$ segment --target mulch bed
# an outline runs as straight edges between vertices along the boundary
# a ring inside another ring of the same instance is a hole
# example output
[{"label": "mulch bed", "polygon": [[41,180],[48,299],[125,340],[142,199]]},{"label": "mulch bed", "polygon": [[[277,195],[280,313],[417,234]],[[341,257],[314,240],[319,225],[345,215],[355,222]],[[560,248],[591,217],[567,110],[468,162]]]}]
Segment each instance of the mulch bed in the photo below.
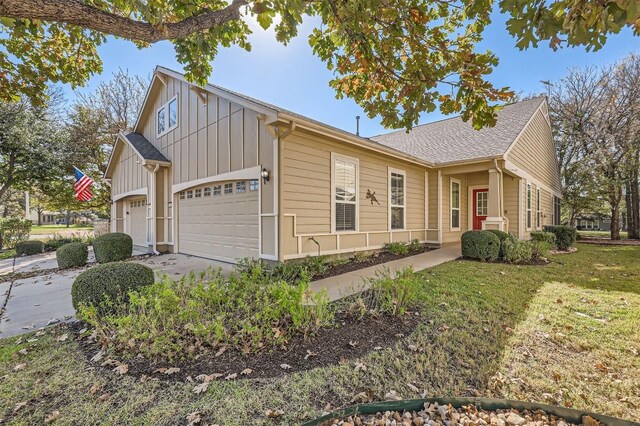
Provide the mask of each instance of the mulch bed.
[{"label": "mulch bed", "polygon": [[348,263],[332,265],[327,272],[321,275],[317,275],[313,277],[312,281],[314,281],[355,271],[388,262],[416,255],[438,249],[435,247],[423,244],[418,249],[410,250],[409,253],[403,255],[395,254],[385,251],[378,252],[359,260],[353,259],[352,257]]},{"label": "mulch bed", "polygon": [[[189,381],[189,377],[195,382],[197,376],[203,374],[222,374],[217,380],[224,380],[227,376],[236,374],[235,379],[247,378],[251,379],[276,377],[291,373],[344,362],[390,346],[414,331],[421,321],[421,317],[413,312],[400,317],[382,316],[376,318],[370,315],[360,319],[342,314],[337,315],[337,326],[324,329],[311,337],[295,336],[290,339],[286,348],[280,348],[249,355],[231,349],[216,357],[214,353],[203,355],[197,359],[158,363],[139,357],[126,360],[111,356],[105,355],[102,362],[111,357],[128,364],[128,375],[174,381]],[[92,362],[91,358],[99,351],[98,345],[81,336],[79,332],[84,326],[80,321],[69,325],[86,357],[88,363],[95,367],[111,372],[113,366],[101,367],[101,362]],[[169,375],[155,371],[160,368],[180,368],[179,372]],[[246,368],[253,370],[250,374],[240,375]]]},{"label": "mulch bed", "polygon": [[609,238],[588,237],[590,238],[581,237],[581,239],[577,240],[578,243],[598,245],[613,245],[636,246],[640,246],[640,240],[628,239],[616,240],[612,240]]}]

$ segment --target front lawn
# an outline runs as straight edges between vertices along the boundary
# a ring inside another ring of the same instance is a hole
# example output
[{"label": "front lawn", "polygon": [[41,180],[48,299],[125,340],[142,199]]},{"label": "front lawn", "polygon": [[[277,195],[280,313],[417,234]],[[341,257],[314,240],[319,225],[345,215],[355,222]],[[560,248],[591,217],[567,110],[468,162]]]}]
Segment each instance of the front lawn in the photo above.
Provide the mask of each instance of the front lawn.
[{"label": "front lawn", "polygon": [[[194,393],[197,383],[156,380],[116,372],[90,364],[70,331],[62,327],[43,334],[0,340],[0,417],[12,424],[41,424],[47,416],[58,411],[56,424],[93,424],[160,425],[187,424],[187,415],[198,412],[204,423],[226,425],[295,424],[319,416],[322,411],[369,400],[382,400],[391,390],[403,398],[472,395],[515,397],[548,403],[553,402],[633,420],[640,418],[640,397],[634,390],[640,386],[640,330],[638,326],[640,306],[640,247],[578,245],[578,253],[556,255],[549,266],[517,266],[467,261],[450,262],[424,272],[421,321],[415,332],[396,341],[391,347],[374,350],[362,357],[337,364],[266,379],[252,379],[250,373],[234,380],[214,379],[204,393]],[[279,420],[267,417],[266,410],[283,410]],[[351,343],[359,349],[370,344],[367,339]],[[210,375],[217,371],[201,371]]]},{"label": "front lawn", "polygon": [[89,231],[93,230],[93,226],[87,225],[73,224],[68,227],[65,225],[43,225],[39,226],[35,225],[31,227],[31,235],[46,235],[57,234],[63,232],[82,232]]}]

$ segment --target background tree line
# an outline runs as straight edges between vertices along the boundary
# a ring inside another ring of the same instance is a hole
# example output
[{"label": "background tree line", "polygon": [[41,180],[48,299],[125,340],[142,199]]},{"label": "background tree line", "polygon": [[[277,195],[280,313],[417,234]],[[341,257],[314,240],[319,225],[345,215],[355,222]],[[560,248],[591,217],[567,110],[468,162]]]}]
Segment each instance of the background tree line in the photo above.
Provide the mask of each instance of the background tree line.
[{"label": "background tree line", "polygon": [[640,239],[640,214],[639,181],[640,157],[640,55],[632,54],[617,63],[610,65],[570,70],[567,75],[558,82],[548,83],[550,111],[563,185],[563,219],[571,225],[576,225],[576,218],[583,214],[595,214],[608,212],[611,216],[611,239],[620,239],[621,220],[625,221],[629,238]]},{"label": "background tree line", "polygon": [[[37,212],[39,220],[43,211],[59,212],[64,218],[67,225],[74,214],[89,213],[105,216],[109,214],[109,188],[102,178],[117,132],[131,129],[144,99],[148,80],[119,69],[110,80],[99,84],[95,90],[87,94],[78,94],[71,103],[67,103],[60,90],[50,89],[45,104],[33,104],[26,97],[16,102],[0,102],[0,217],[14,216],[23,217],[25,213],[25,191],[29,191],[31,208]],[[89,203],[76,200],[73,188],[73,166],[78,167],[96,182],[91,189],[95,197]]]}]

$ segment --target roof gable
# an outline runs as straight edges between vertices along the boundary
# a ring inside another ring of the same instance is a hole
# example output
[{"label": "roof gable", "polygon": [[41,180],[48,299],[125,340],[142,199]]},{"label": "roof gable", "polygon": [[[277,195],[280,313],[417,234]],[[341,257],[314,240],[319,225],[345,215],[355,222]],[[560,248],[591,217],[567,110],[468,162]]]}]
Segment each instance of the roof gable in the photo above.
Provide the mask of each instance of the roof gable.
[{"label": "roof gable", "polygon": [[171,163],[156,147],[141,134],[132,132],[127,134],[120,132],[114,145],[104,176],[106,179],[111,177],[119,156],[122,151],[121,143],[127,143],[141,159],[143,166],[150,163],[167,165]]},{"label": "roof gable", "polygon": [[496,126],[479,130],[475,130],[470,123],[465,122],[459,117],[454,117],[415,127],[409,132],[402,130],[376,136],[369,139],[419,158],[441,164],[503,157],[510,147],[516,140],[545,101],[545,97],[537,97],[507,105],[499,112]]}]

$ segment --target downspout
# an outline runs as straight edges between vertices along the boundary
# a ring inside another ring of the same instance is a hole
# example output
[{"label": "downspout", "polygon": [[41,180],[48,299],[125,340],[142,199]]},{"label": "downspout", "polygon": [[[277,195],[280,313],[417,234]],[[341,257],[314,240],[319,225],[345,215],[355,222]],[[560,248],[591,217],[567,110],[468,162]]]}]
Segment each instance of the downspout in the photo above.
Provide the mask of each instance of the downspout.
[{"label": "downspout", "polygon": [[500,217],[504,220],[504,216],[503,195],[504,195],[503,190],[504,178],[502,169],[499,167],[497,159],[494,159],[494,166],[500,176],[499,188],[499,199]]},{"label": "downspout", "polygon": [[157,250],[157,226],[156,219],[157,215],[156,211],[157,201],[157,172],[161,166],[158,164],[156,164],[153,170],[153,189],[152,198],[153,202],[152,207],[152,250],[155,255],[161,254]]}]

